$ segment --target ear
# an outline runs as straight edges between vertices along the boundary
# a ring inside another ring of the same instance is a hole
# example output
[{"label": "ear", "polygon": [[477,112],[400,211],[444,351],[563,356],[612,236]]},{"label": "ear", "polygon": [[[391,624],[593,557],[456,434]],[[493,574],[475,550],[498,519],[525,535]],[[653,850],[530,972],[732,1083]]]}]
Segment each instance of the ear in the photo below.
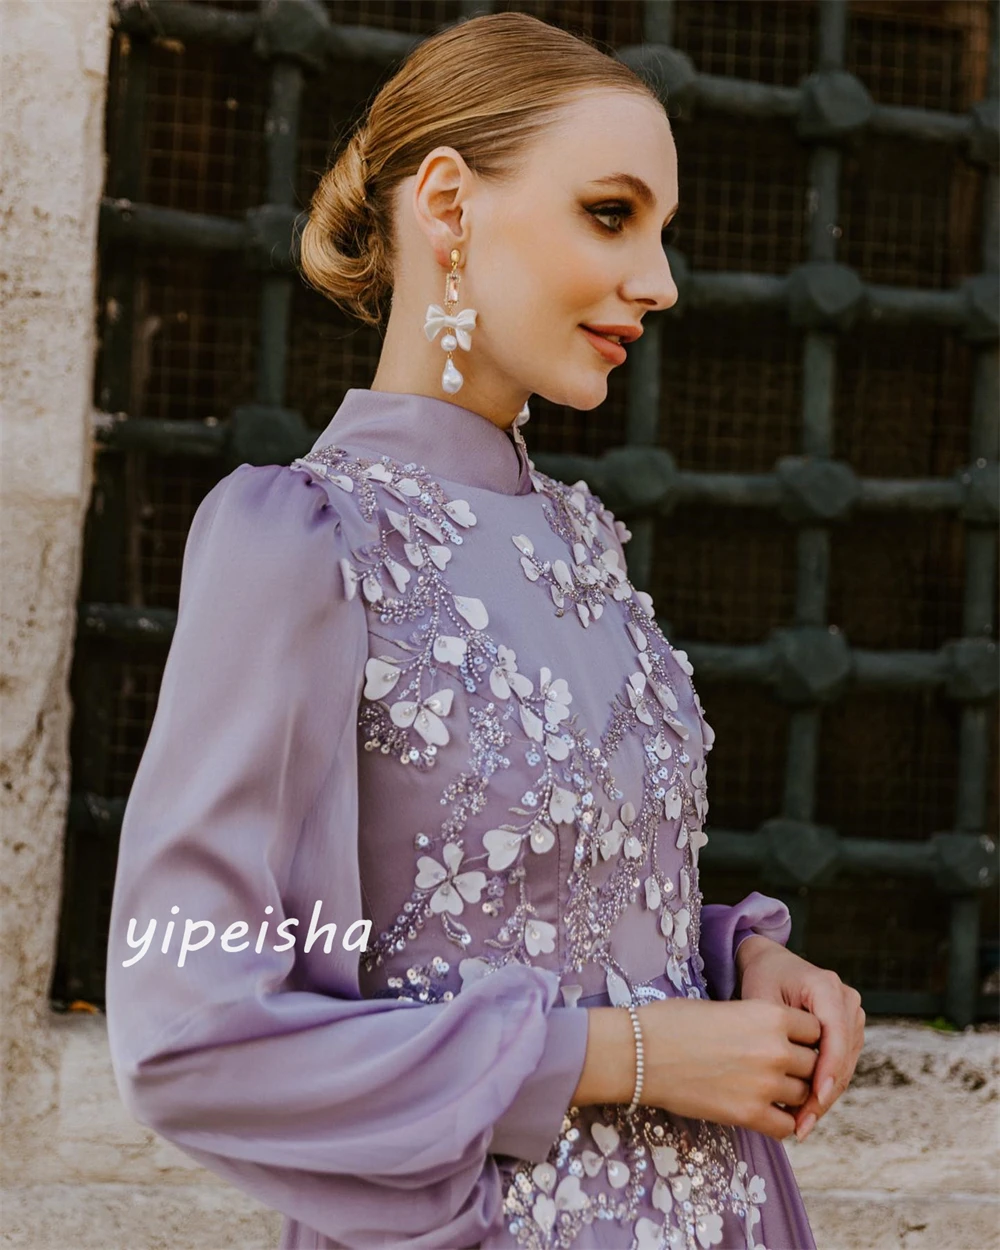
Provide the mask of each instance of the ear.
[{"label": "ear", "polygon": [[434,149],[426,155],[416,173],[412,193],[412,204],[415,217],[431,246],[438,263],[446,268],[450,266],[450,251],[456,247],[466,254],[470,231],[468,196],[473,182],[472,173],[461,154],[451,147],[442,146]]}]

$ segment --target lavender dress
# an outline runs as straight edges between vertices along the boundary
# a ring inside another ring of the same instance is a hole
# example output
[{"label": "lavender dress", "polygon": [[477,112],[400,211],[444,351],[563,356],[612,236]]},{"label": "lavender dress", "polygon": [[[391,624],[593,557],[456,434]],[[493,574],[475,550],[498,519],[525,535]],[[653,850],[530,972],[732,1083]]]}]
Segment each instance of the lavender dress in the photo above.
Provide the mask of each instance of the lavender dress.
[{"label": "lavender dress", "polygon": [[754,891],[737,907],[702,905],[698,877],[711,732],[693,688],[689,660],[658,631],[650,597],[628,583],[621,544],[630,535],[581,481],[570,487],[534,470],[522,439],[450,400],[352,389],[309,455],[289,466],[239,466],[198,507],[185,550],[178,618],[152,729],[124,815],[106,977],[109,1036],[118,1086],[130,1113],[210,1169],[286,1216],[280,1247],[460,1249],[525,1247],[814,1250],[815,1244],[783,1145],[762,1135],[643,1108],[571,1106],[587,1043],[587,1007],[681,997],[726,999],[734,993],[734,950],[751,931],[787,942],[788,909]]}]

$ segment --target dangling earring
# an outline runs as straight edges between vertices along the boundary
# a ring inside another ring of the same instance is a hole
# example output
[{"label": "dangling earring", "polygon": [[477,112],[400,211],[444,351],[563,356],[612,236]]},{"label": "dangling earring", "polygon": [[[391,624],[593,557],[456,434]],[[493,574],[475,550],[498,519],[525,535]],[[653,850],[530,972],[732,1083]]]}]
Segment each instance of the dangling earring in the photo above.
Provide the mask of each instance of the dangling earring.
[{"label": "dangling earring", "polygon": [[527,447],[522,433],[520,427],[528,420],[530,415],[528,403],[527,400],[514,420],[512,430],[514,441],[520,445],[527,454]]},{"label": "dangling earring", "polygon": [[477,311],[470,308],[464,309],[456,315],[452,315],[454,307],[458,301],[458,289],[460,278],[458,273],[459,249],[452,249],[450,253],[451,271],[446,275],[444,307],[429,303],[425,317],[424,331],[431,342],[443,327],[446,331],[439,343],[448,356],[441,378],[442,388],[450,394],[458,393],[465,379],[453,362],[453,353],[458,346],[467,351],[471,348],[470,332],[476,325]]}]

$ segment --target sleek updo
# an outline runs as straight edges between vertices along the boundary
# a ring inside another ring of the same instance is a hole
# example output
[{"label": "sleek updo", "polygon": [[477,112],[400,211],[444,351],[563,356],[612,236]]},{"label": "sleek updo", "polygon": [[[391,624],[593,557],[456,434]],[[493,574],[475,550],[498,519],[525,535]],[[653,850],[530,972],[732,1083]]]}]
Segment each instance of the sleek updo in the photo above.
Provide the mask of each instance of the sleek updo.
[{"label": "sleek updo", "polygon": [[347,312],[372,326],[382,325],[393,283],[394,251],[392,212],[394,190],[402,180],[416,173],[426,153],[441,145],[454,147],[479,177],[499,180],[513,172],[519,154],[574,90],[620,88],[658,100],[655,90],[628,67],[580,37],[521,12],[501,12],[463,20],[418,44],[377,94],[345,147],[323,176],[313,196],[301,238],[300,263],[306,281]]}]

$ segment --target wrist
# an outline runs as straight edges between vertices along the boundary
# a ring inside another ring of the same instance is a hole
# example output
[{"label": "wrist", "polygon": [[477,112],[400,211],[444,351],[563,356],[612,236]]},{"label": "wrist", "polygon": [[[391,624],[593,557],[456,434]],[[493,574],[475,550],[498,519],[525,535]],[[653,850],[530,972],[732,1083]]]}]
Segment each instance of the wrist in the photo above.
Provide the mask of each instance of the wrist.
[{"label": "wrist", "polygon": [[583,1070],[572,1101],[577,1106],[610,1103],[630,1103],[635,1088],[635,1043],[630,1014],[617,1006],[588,1007],[588,1040]]},{"label": "wrist", "polygon": [[736,985],[734,997],[738,997],[741,989],[742,978],[746,968],[757,956],[763,953],[769,948],[779,944],[765,936],[751,932],[749,935],[743,937],[737,945],[735,956],[736,978]]}]

